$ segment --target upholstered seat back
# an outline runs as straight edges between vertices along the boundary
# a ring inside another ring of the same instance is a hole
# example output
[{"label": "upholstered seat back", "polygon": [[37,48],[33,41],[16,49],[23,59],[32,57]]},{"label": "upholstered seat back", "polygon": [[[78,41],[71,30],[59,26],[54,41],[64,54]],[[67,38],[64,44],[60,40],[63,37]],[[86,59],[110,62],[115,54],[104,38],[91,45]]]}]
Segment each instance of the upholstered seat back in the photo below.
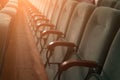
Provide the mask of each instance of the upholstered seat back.
[{"label": "upholstered seat back", "polygon": [[71,18],[68,29],[64,32],[66,32],[66,37],[67,41],[75,43],[77,46],[81,40],[83,32],[84,32],[84,29],[89,19],[89,18],[94,10],[95,8],[96,7],[92,4],[84,2],[80,2],[82,3],[79,3],[76,7],[72,16],[71,17]]},{"label": "upholstered seat back", "polygon": [[86,24],[86,29],[85,29],[79,49],[78,54],[80,55],[81,59],[90,60],[96,61],[97,62],[101,64],[103,64],[106,56],[107,54],[112,41],[116,33],[119,28],[120,20],[120,11],[118,10],[106,7],[99,7],[97,8],[96,8],[88,22],[87,26]]},{"label": "upholstered seat back", "polygon": [[120,1],[117,1],[116,5],[113,7],[115,8],[119,10],[120,10]]},{"label": "upholstered seat back", "polygon": [[101,76],[102,80],[120,80],[120,28],[113,42],[108,55],[103,68]]},{"label": "upholstered seat back", "polygon": [[72,0],[74,1],[67,0],[60,14],[60,16],[56,27],[58,27],[56,28],[64,33],[67,28],[67,27],[69,23],[68,23],[71,17],[72,13],[73,12],[75,7],[78,3],[79,2]]},{"label": "upholstered seat back", "polygon": [[114,7],[117,1],[113,0],[101,0],[98,4],[98,6],[103,6],[110,7]]},{"label": "upholstered seat back", "polygon": [[[57,0],[57,2],[54,9],[52,16],[51,22],[55,25],[56,25],[60,12],[62,8],[62,6],[64,6],[64,1],[65,0]],[[63,4],[63,5],[62,5],[62,4]]]}]

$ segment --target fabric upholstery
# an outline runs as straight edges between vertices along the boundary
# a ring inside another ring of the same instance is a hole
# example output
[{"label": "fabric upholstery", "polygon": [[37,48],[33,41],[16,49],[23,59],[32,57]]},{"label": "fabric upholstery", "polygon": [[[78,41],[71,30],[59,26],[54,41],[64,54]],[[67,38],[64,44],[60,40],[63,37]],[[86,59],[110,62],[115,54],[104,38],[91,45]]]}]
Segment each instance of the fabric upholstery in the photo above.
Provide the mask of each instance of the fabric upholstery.
[{"label": "fabric upholstery", "polygon": [[116,1],[114,0],[101,0],[98,4],[98,6],[103,6],[110,7],[114,7],[116,3]]},{"label": "fabric upholstery", "polygon": [[117,1],[117,2],[114,8],[115,8],[119,10],[120,10],[120,1]]},{"label": "fabric upholstery", "polygon": [[84,33],[79,49],[78,54],[80,55],[81,59],[90,60],[96,61],[97,62],[101,64],[103,64],[106,56],[107,54],[112,41],[119,27],[120,15],[120,11],[118,10],[106,7],[100,7],[96,8],[87,25],[86,24],[86,28],[84,32]]},{"label": "fabric upholstery", "polygon": [[120,61],[119,63],[120,59],[120,28],[113,42],[108,55],[103,68],[101,77],[102,79],[103,80],[120,80]]}]

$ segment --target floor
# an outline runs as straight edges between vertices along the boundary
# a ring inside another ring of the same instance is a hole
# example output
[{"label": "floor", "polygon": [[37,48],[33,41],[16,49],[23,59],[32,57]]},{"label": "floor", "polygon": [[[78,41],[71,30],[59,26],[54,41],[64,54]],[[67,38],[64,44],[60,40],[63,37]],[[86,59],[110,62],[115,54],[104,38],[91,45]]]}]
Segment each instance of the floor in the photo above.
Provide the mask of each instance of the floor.
[{"label": "floor", "polygon": [[0,78],[0,80],[48,80],[48,77],[43,65],[41,58],[39,54],[35,45],[33,37],[28,25],[26,25],[26,22],[24,18],[25,18],[21,9],[19,7],[18,12],[18,13],[15,18],[14,25],[13,23],[11,27],[10,25],[10,30],[8,39],[8,43],[6,48],[6,52],[4,58],[4,60],[2,68],[2,72]]}]

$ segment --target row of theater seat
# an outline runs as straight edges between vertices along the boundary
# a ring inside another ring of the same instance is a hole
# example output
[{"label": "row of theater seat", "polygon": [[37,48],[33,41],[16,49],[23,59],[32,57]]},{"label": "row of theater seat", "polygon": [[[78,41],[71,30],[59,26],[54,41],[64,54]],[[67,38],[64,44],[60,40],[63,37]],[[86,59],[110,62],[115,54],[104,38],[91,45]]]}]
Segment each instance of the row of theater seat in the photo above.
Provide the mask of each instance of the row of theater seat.
[{"label": "row of theater seat", "polygon": [[6,50],[7,44],[6,44],[8,40],[8,37],[10,25],[11,27],[15,16],[17,12],[18,2],[17,0],[9,0],[4,7],[4,9],[3,7],[0,11],[0,70],[2,65],[3,59],[5,54],[4,54]]},{"label": "row of theater seat", "polygon": [[[61,80],[87,80],[88,78],[93,79],[94,76],[97,79],[102,77],[99,76],[100,72],[103,76],[103,79],[100,80],[106,80],[107,77],[109,79],[107,80],[112,80],[112,78],[115,78],[115,80],[119,80],[119,71],[114,71],[115,75],[111,76],[110,74],[111,70],[106,70],[108,68],[103,68],[107,66],[110,67],[111,63],[115,63],[113,62],[109,61],[115,59],[116,62],[118,56],[116,56],[119,51],[119,39],[113,37],[117,36],[118,38],[119,32],[120,15],[119,6],[119,2],[112,1],[108,1],[105,6],[105,2],[101,2],[99,6],[98,6],[92,2],[87,1],[69,0],[39,0],[41,1],[40,6],[41,7],[37,8],[32,5],[28,2],[22,1],[25,5],[23,6],[25,15],[27,16],[26,19],[28,22],[29,27],[30,27],[34,37],[35,37],[36,45],[40,51],[40,55],[42,58],[49,76],[50,80],[55,76],[54,79],[56,79],[57,75],[59,80],[62,72],[63,74]],[[66,71],[69,68],[73,66],[82,66],[80,67],[76,67],[70,70]],[[119,65],[117,62],[115,66],[118,70]],[[117,50],[116,55],[115,56],[114,54],[114,48],[116,52]],[[118,46],[116,46],[116,39],[117,41]],[[116,58],[112,58],[113,54]],[[111,57],[110,60],[109,60],[109,56]],[[108,7],[108,3],[110,3],[109,5]],[[112,43],[112,48],[111,46]],[[107,56],[107,61],[106,59]],[[86,67],[88,68],[83,68]]]}]

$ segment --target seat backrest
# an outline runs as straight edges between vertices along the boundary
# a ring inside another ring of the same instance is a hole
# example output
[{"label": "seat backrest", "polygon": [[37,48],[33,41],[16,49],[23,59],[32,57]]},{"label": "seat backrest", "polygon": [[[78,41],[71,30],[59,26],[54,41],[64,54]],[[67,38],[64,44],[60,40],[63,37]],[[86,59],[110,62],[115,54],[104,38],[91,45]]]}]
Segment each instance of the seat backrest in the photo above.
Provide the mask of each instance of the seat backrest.
[{"label": "seat backrest", "polygon": [[57,2],[53,11],[51,22],[52,24],[56,25],[57,23],[58,18],[60,14],[62,7],[63,5],[64,7],[65,1],[66,0],[57,0]]},{"label": "seat backrest", "polygon": [[40,10],[41,13],[44,14],[45,14],[45,12],[47,9],[49,5],[49,0],[43,0],[42,3]]},{"label": "seat backrest", "polygon": [[113,7],[115,8],[119,10],[120,10],[120,1],[117,1],[116,5]]},{"label": "seat backrest", "polygon": [[50,2],[53,0],[46,0],[46,5],[43,7],[45,7],[43,13],[43,15],[47,16],[47,15],[49,11],[49,7],[51,7],[50,3],[51,4]]},{"label": "seat backrest", "polygon": [[[68,18],[72,16],[71,14],[72,14],[72,12],[74,12],[74,8],[76,7],[76,4],[78,4],[78,3],[73,3],[72,0],[71,3],[70,3],[70,0],[69,3],[65,4],[65,6],[66,8],[63,9],[59,18],[58,23],[57,23],[57,29],[63,32],[65,36],[68,28],[68,24],[66,24],[66,21],[68,21],[67,23],[70,22],[71,18]],[[78,1],[80,3],[84,2],[84,3],[89,3],[90,4],[91,2],[88,2],[88,0],[75,0]],[[82,10],[78,13],[78,17],[80,13],[83,13],[81,12]],[[92,13],[90,12],[89,16]],[[71,23],[71,24],[73,24],[74,27],[74,23]],[[83,16],[80,16],[79,18]],[[70,33],[72,33],[71,31]],[[88,16],[85,16],[88,17]],[[85,19],[85,18],[82,18]],[[73,0],[75,2],[74,0]],[[67,19],[69,19],[67,20]],[[71,21],[71,22],[73,22]],[[68,34],[70,34],[68,33]],[[67,2],[67,1],[66,2]],[[70,5],[69,5],[70,4]],[[67,6],[67,7],[66,6]],[[66,9],[66,10],[65,10]],[[72,12],[71,11],[72,11]],[[71,14],[70,14],[71,13]],[[69,15],[68,15],[69,14]],[[84,14],[83,14],[84,15]],[[86,15],[86,14],[85,14]],[[77,23],[77,22],[76,22]],[[70,23],[69,23],[70,24]],[[66,24],[66,25],[65,24]],[[76,26],[77,27],[77,26]],[[79,31],[78,31],[79,32]]]},{"label": "seat backrest", "polygon": [[102,71],[101,78],[103,80],[120,80],[120,61],[119,63],[120,59],[120,28],[113,42],[108,55],[106,60]]},{"label": "seat backrest", "polygon": [[71,1],[73,0],[67,0],[64,6],[63,7],[58,20],[56,28],[60,31],[64,33],[68,26],[72,13],[73,12],[75,7],[78,3],[78,1],[73,1],[75,0]]},{"label": "seat backrest", "polygon": [[[95,6],[91,4],[83,2],[79,3],[78,3],[74,10],[74,12],[72,14],[69,26],[69,31],[68,35],[69,33],[68,37],[65,38],[70,38],[66,41],[70,41],[73,42],[77,44],[77,40],[78,42],[80,38],[78,37],[81,37],[82,33],[82,29],[83,31],[86,23],[87,25],[87,22],[90,16],[94,10],[95,8]],[[63,48],[60,47],[56,48],[55,47],[54,53],[56,53],[52,55],[54,56],[52,56],[50,61],[57,62],[61,62],[69,58],[68,55],[66,52],[66,48],[63,47]],[[59,48],[59,50],[58,52],[58,48]],[[81,11],[82,9],[82,13]],[[67,56],[68,58],[66,58]]]},{"label": "seat backrest", "polygon": [[[39,6],[35,8],[39,9],[39,11],[41,12],[43,8],[43,7],[45,4],[44,3],[46,0],[40,0],[37,3],[39,3],[39,5],[35,3],[36,4],[36,6]],[[34,2],[36,2],[34,1]],[[35,5],[34,6],[35,6]]]},{"label": "seat backrest", "polygon": [[95,5],[88,3],[84,2],[80,2],[76,7],[73,14],[72,14],[70,22],[66,31],[65,30],[66,38],[67,41],[75,43],[77,46],[81,40],[83,32],[84,32],[84,29],[86,25],[88,20],[89,20],[89,18],[94,10],[95,9]]},{"label": "seat backrest", "polygon": [[112,41],[113,41],[114,37],[116,33],[119,28],[120,16],[120,11],[112,8],[106,7],[100,7],[96,8],[94,12],[93,13],[93,14],[89,20],[85,30],[80,44],[78,53],[80,58],[82,59],[95,61],[101,64],[104,64],[104,61],[108,52],[110,46]]},{"label": "seat backrest", "polygon": [[48,19],[50,19],[51,20],[54,9],[56,6],[56,4],[58,0],[51,0],[49,4],[49,6],[47,14]]},{"label": "seat backrest", "polygon": [[98,6],[102,6],[109,7],[114,7],[116,3],[116,1],[114,0],[101,0],[98,4]]},{"label": "seat backrest", "polygon": [[105,61],[105,63],[102,70],[101,75],[100,75],[96,73],[91,74],[89,78],[89,80],[120,80],[120,61],[119,63],[120,59],[120,28],[116,35],[114,40],[113,41],[111,46],[109,52]]},{"label": "seat backrest", "polygon": [[[70,18],[73,11],[74,13],[74,9],[78,3],[78,2],[81,3],[82,2],[91,3],[87,1],[89,0],[70,0],[72,1],[68,0],[67,0],[65,5],[62,11],[61,10],[61,14],[58,21],[57,25],[57,29],[63,32],[64,34],[66,32],[68,25],[68,23],[70,20],[69,16]],[[66,22],[66,20],[67,21],[67,25]],[[82,10],[81,9],[81,11],[82,11]],[[68,14],[69,14],[69,15],[68,16]],[[68,20],[67,20],[67,19],[68,19]]]}]

